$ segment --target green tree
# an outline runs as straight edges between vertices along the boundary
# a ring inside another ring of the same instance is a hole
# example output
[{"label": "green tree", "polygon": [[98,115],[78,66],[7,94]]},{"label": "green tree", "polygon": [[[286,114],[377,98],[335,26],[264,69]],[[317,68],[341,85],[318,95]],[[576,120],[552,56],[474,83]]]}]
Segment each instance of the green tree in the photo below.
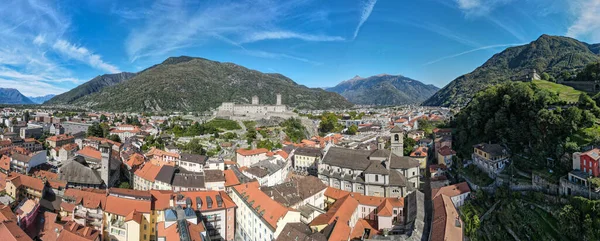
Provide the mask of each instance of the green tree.
[{"label": "green tree", "polygon": [[333,132],[338,132],[343,129],[342,125],[338,123],[338,117],[337,115],[333,113],[327,112],[328,113],[324,113],[321,117],[321,121],[319,125],[319,131],[321,135],[324,135]]},{"label": "green tree", "polygon": [[26,123],[29,122],[30,118],[30,114],[29,111],[25,111],[24,114],[23,118]]},{"label": "green tree", "polygon": [[101,114],[100,119],[100,121],[104,122],[108,120],[107,116],[103,114]]},{"label": "green tree", "polygon": [[405,138],[404,141],[404,146],[403,150],[404,156],[409,156],[414,150],[415,144],[416,146],[416,142],[414,139],[410,138]]},{"label": "green tree", "polygon": [[104,137],[104,134],[102,129],[99,124],[100,123],[94,123],[90,126],[89,126],[86,134],[88,135],[86,136]]},{"label": "green tree", "polygon": [[130,182],[121,182],[119,186],[119,188],[128,189],[132,189],[130,184],[128,183]]},{"label": "green tree", "polygon": [[118,142],[120,143],[121,141],[120,137],[118,135],[114,134],[111,135],[110,136],[109,134],[108,139],[113,141]]},{"label": "green tree", "polygon": [[351,135],[355,135],[358,131],[358,127],[356,125],[352,125],[347,129],[346,134]]},{"label": "green tree", "polygon": [[200,143],[200,139],[195,138],[183,146],[182,150],[183,150],[192,154],[206,155],[206,151]]},{"label": "green tree", "polygon": [[550,80],[550,75],[548,73],[544,72],[543,74],[542,72],[541,79],[544,80],[548,80],[546,81]]}]

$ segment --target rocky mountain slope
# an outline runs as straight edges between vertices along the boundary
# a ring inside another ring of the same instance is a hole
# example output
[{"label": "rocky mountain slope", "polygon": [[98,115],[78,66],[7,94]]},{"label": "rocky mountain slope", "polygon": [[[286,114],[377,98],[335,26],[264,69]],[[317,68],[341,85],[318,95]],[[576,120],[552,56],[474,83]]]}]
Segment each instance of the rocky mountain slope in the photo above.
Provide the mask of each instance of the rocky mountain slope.
[{"label": "rocky mountain slope", "polygon": [[399,75],[391,75],[384,74],[363,78],[358,76],[340,83],[336,86],[325,90],[339,93],[351,102],[355,104],[372,105],[396,105],[420,103],[433,95],[439,88],[433,85],[427,85],[413,79]]},{"label": "rocky mountain slope", "polygon": [[53,94],[49,94],[49,95],[33,97],[29,96],[28,97],[30,100],[37,104],[41,104],[49,100],[55,96],[57,96]]}]

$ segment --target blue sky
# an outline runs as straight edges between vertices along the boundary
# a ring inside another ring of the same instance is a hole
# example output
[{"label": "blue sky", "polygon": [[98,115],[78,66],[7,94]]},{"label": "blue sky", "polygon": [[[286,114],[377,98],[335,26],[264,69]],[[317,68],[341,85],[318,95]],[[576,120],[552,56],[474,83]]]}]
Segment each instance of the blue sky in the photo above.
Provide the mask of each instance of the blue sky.
[{"label": "blue sky", "polygon": [[328,87],[357,75],[364,77],[383,73],[400,74],[441,87],[456,77],[469,72],[506,47],[531,42],[543,34],[570,36],[589,43],[600,43],[600,0],[330,0],[250,0],[246,1],[210,0],[195,1],[163,0],[146,1],[88,0],[4,0],[0,7],[0,87],[16,88],[26,95],[35,96],[64,92],[98,75],[123,71],[138,72],[171,56],[187,55],[235,63],[264,72],[279,72],[308,87]]}]

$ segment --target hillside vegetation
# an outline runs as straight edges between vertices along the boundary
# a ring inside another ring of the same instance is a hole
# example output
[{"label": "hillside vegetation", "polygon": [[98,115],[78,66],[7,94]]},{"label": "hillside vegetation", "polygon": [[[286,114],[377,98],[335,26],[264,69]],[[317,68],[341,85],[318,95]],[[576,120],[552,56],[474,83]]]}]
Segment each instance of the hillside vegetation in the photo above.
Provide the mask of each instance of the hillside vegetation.
[{"label": "hillside vegetation", "polygon": [[231,63],[222,63],[201,58],[183,57],[170,57],[162,63],[151,67],[139,73],[131,79],[103,89],[99,92],[87,95],[72,102],[75,105],[99,110],[118,111],[205,111],[216,108],[223,102],[249,103],[254,95],[258,96],[261,103],[270,104],[275,104],[276,94],[281,93],[283,104],[293,107],[311,109],[345,108],[353,105],[340,95],[320,89],[305,87],[280,74],[266,74]]},{"label": "hillside vegetation", "polygon": [[543,35],[536,40],[526,45],[508,48],[500,53],[496,54],[479,67],[472,72],[459,77],[454,80],[444,87],[429,99],[424,102],[424,105],[437,106],[465,106],[477,92],[486,88],[492,85],[503,83],[513,80],[524,80],[529,71],[534,70],[541,74],[545,73],[554,78],[559,78],[563,73],[567,73],[571,71],[583,69],[586,65],[600,61],[599,49],[598,45],[590,45],[571,38],[565,37]]}]

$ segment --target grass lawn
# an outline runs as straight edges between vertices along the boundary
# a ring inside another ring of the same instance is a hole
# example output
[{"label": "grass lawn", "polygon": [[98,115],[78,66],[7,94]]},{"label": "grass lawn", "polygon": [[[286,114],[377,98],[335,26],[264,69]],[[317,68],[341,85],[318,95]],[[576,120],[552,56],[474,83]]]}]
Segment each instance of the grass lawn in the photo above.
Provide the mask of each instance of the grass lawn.
[{"label": "grass lawn", "polygon": [[223,130],[236,130],[241,129],[241,127],[236,121],[224,119],[218,119],[218,118],[210,121],[205,124],[206,126],[215,128]]},{"label": "grass lawn", "polygon": [[600,127],[599,125],[595,125],[589,128],[581,129],[576,133],[570,137],[571,140],[575,142],[580,146],[583,146],[591,144],[594,140],[594,138],[600,136]]},{"label": "grass lawn", "polygon": [[539,87],[553,92],[558,93],[560,98],[568,102],[577,102],[579,99],[579,95],[584,92],[582,92],[573,88],[569,86],[563,85],[548,81],[542,80],[533,80],[533,83]]},{"label": "grass lawn", "polygon": [[487,186],[493,183],[494,180],[490,178],[487,174],[479,169],[473,164],[471,165],[470,165],[466,168],[462,168],[461,170],[464,175],[468,177],[471,181],[480,186]]}]

